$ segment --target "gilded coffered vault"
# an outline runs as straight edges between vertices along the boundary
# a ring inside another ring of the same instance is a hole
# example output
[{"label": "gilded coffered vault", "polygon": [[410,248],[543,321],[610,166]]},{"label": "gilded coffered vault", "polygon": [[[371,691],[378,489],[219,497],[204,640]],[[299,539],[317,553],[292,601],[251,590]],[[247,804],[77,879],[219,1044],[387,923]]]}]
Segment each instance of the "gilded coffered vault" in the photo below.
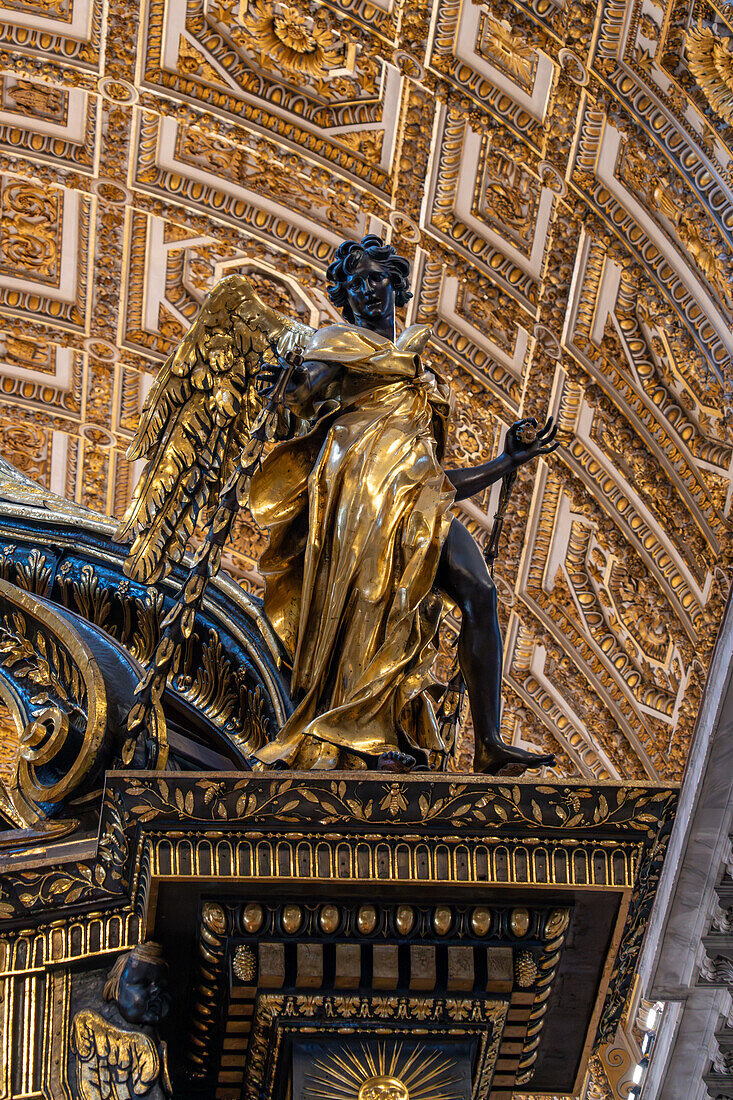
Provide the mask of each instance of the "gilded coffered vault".
[{"label": "gilded coffered vault", "polygon": [[[0,436],[3,456],[44,486],[95,511],[121,517],[140,470],[124,458],[156,369],[181,338],[213,284],[228,273],[242,272],[267,303],[314,326],[339,318],[324,293],[324,271],[339,240],[374,232],[390,239],[413,263],[413,292],[406,321],[433,325],[432,363],[453,383],[458,413],[447,464],[484,461],[499,452],[504,428],[520,415],[558,416],[564,445],[536,474],[520,469],[496,569],[505,644],[503,738],[556,753],[547,779],[674,781],[681,777],[733,565],[729,542],[733,435],[731,249],[733,219],[733,17],[729,6],[708,0],[393,0],[290,3],[237,0],[2,0],[0,79]],[[224,565],[249,592],[261,588],[255,565],[266,536],[245,518],[238,522]],[[459,505],[462,517],[480,543],[487,539],[499,494]]]}]

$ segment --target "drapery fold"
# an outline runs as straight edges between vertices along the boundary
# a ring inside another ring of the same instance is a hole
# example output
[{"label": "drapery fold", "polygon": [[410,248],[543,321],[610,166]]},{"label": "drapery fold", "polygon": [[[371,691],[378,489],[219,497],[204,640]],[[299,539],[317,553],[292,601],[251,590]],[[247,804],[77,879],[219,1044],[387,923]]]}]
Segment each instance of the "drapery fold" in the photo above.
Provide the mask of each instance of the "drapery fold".
[{"label": "drapery fold", "polygon": [[356,766],[367,757],[406,744],[434,752],[443,750],[425,688],[430,686],[441,600],[432,588],[444,539],[449,529],[454,491],[440,464],[450,406],[448,389],[421,364],[420,355],[430,333],[425,326],[412,326],[394,343],[370,331],[348,325],[335,325],[317,331],[303,353],[306,360],[335,361],[344,365],[337,395],[324,403],[307,433],[275,447],[251,482],[250,506],[257,523],[270,529],[270,544],[259,564],[266,581],[265,611],[293,660],[292,692],[298,706],[275,739],[256,753],[263,765],[282,761],[294,766]]}]

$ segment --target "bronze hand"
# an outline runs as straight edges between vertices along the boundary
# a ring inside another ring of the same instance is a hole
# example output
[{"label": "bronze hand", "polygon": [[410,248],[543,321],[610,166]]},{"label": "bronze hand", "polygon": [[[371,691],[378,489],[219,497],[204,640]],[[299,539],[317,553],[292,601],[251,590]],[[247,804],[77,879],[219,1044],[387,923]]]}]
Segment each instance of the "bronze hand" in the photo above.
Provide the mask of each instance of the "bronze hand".
[{"label": "bronze hand", "polygon": [[508,430],[505,442],[505,452],[512,460],[515,468],[537,457],[551,453],[559,447],[561,441],[556,438],[558,430],[558,424],[550,417],[542,428],[538,429],[536,417],[530,417],[517,422]]}]

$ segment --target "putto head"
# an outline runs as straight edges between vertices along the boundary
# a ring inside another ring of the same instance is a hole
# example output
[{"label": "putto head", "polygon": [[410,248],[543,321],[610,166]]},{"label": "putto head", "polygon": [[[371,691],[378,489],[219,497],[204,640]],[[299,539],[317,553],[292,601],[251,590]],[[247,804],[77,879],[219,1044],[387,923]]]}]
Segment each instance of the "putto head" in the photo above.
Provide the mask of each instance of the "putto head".
[{"label": "putto head", "polygon": [[338,247],[333,261],[327,269],[328,286],[327,291],[331,302],[340,310],[346,321],[353,324],[355,319],[348,287],[350,281],[357,269],[366,265],[377,266],[383,270],[394,293],[394,306],[403,307],[413,296],[409,289],[410,273],[410,262],[397,253],[393,246],[386,244],[376,235],[367,235],[359,242],[345,241]]},{"label": "putto head", "polygon": [[164,960],[161,948],[157,943],[145,942],[119,957],[110,972],[103,992],[104,1000],[116,1002],[122,1016],[130,1023],[157,1026],[167,1015],[170,1008],[170,996],[168,990],[168,965]]}]

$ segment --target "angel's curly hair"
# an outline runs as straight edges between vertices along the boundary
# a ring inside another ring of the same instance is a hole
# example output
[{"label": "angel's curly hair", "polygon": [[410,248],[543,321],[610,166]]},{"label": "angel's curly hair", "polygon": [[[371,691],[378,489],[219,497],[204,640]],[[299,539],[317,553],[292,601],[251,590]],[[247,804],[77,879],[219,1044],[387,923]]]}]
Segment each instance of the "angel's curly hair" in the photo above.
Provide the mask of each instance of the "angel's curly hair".
[{"label": "angel's curly hair", "polygon": [[380,265],[389,276],[390,282],[395,291],[395,303],[398,307],[406,305],[413,296],[409,286],[411,268],[408,260],[398,254],[393,246],[385,243],[377,236],[369,234],[359,242],[345,241],[336,250],[334,261],[329,265],[326,275],[329,282],[327,293],[332,303],[338,308],[349,323],[353,323],[354,317],[349,303],[345,285],[348,275],[352,273],[356,265],[365,255]]},{"label": "angel's curly hair", "polygon": [[151,941],[147,941],[134,947],[129,951],[119,956],[108,975],[103,992],[103,999],[107,1001],[116,1000],[119,996],[121,979],[126,966],[130,961],[135,960],[142,962],[147,962],[168,969],[168,964],[165,960],[160,945]]}]

